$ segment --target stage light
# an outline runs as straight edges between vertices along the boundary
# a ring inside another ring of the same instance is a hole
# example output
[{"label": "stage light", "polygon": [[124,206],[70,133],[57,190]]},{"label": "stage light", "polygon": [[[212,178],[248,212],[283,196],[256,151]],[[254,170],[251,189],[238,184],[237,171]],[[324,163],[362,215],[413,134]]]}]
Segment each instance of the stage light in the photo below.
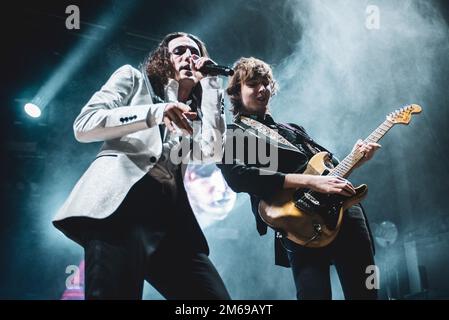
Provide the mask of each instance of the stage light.
[{"label": "stage light", "polygon": [[24,107],[25,112],[31,117],[35,118],[39,118],[40,117],[42,113],[40,107],[32,103],[26,103]]}]

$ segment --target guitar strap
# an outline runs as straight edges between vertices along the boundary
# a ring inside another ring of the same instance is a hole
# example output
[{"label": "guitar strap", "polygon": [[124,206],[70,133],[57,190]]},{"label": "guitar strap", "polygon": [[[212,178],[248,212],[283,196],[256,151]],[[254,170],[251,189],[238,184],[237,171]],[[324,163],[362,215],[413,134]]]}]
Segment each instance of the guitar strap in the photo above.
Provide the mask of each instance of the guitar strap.
[{"label": "guitar strap", "polygon": [[320,152],[324,151],[328,153],[331,159],[335,159],[338,163],[339,162],[330,151],[320,145],[313,140],[305,131],[302,127],[285,123],[287,124],[279,124],[279,127],[280,126],[295,132],[295,133],[303,138],[304,143],[310,151],[314,155]]},{"label": "guitar strap", "polygon": [[[253,129],[258,133],[262,135],[272,141],[274,141],[279,145],[284,148],[295,151],[300,152],[300,150],[286,139],[282,136],[276,131],[261,123],[253,119],[244,116],[240,116],[239,119],[241,123]],[[243,128],[246,129],[248,128]]]}]

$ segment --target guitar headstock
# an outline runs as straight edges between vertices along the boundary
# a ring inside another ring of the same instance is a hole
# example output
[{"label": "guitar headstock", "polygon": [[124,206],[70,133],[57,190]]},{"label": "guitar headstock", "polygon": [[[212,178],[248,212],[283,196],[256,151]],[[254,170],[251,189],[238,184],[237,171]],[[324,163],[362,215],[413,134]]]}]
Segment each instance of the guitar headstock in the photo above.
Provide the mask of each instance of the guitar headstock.
[{"label": "guitar headstock", "polygon": [[404,107],[393,112],[388,115],[387,114],[387,119],[395,124],[401,123],[404,124],[408,124],[410,123],[412,114],[419,113],[422,111],[422,107],[416,104],[412,104]]}]

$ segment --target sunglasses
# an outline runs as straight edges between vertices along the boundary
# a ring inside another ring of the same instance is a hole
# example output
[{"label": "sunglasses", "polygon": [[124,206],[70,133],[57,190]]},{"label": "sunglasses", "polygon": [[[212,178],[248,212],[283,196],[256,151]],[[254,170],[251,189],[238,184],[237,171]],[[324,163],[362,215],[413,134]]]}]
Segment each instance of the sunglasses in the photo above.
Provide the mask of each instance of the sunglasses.
[{"label": "sunglasses", "polygon": [[174,48],[172,52],[171,53],[178,56],[183,55],[187,50],[188,48],[192,55],[195,55],[200,56],[200,52],[195,48],[190,46],[179,46],[175,48]]}]

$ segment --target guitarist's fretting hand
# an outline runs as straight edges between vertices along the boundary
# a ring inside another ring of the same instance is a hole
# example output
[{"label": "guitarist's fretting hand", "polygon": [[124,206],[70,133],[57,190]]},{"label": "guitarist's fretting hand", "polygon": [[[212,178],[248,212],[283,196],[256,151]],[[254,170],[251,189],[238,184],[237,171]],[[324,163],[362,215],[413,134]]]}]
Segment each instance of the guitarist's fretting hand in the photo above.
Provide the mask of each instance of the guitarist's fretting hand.
[{"label": "guitarist's fretting hand", "polygon": [[[357,194],[352,184],[347,180],[343,178],[335,176],[325,176],[301,174],[287,174],[285,179],[284,186],[285,189],[294,188],[294,189],[301,188],[308,188],[321,193],[330,194],[340,194],[348,197]],[[364,155],[353,168],[357,168],[373,157],[375,152],[382,146],[377,143],[367,143],[359,139],[354,146],[353,151],[356,150]]]},{"label": "guitarist's fretting hand", "polygon": [[353,185],[347,180],[343,178],[335,176],[324,176],[304,174],[287,174],[285,178],[284,187],[285,189],[294,188],[308,188],[321,193],[330,194],[338,194],[346,196],[353,196],[356,192]]},{"label": "guitarist's fretting hand", "polygon": [[355,168],[359,167],[374,156],[374,154],[381,146],[380,144],[371,142],[367,143],[359,139],[356,143],[353,148],[353,151],[356,150],[364,155],[357,163],[354,167]]}]

